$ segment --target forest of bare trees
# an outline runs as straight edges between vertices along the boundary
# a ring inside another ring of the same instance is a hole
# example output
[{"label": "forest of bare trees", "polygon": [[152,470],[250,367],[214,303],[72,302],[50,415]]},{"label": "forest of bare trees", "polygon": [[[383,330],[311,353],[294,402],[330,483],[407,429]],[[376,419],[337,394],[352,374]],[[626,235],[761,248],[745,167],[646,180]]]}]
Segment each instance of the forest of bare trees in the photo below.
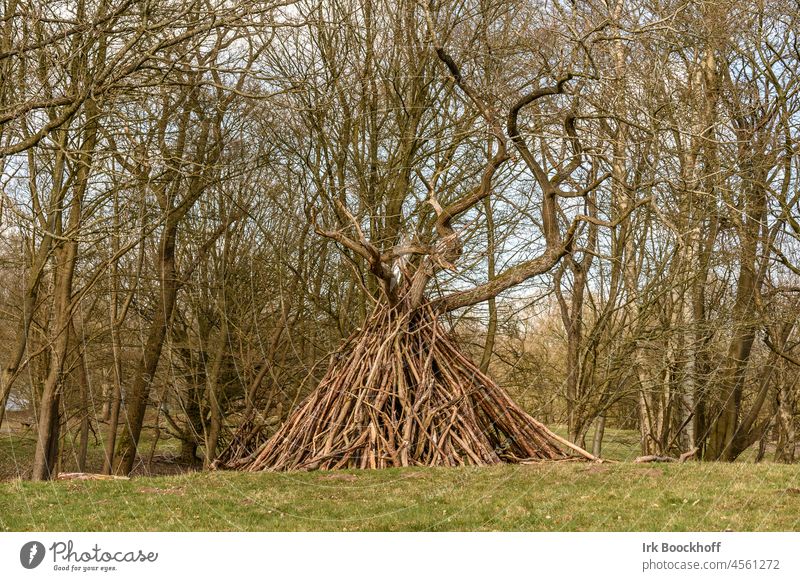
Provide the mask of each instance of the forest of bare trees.
[{"label": "forest of bare trees", "polygon": [[[529,413],[599,457],[606,429],[635,430],[643,454],[732,462],[751,449],[756,459],[796,462],[800,383],[800,8],[779,0],[650,0],[298,0],[1,0],[0,56],[0,427],[22,417],[37,440],[30,478],[51,479],[68,457],[84,472],[90,445],[104,449],[104,474],[129,474],[152,456],[160,438],[179,441],[178,463],[209,466],[245,431],[260,444],[285,424],[302,433],[312,424],[285,422],[330,370],[342,369],[342,349],[387,313],[405,313],[450,330],[472,362],[436,380],[463,391],[466,376],[493,378]],[[340,389],[371,379],[370,366],[362,366]],[[456,450],[471,429],[449,420]],[[413,368],[401,354],[386,367]],[[399,424],[406,404],[393,394]],[[337,445],[332,433],[318,460]],[[343,402],[334,415],[344,419],[350,404]]]}]

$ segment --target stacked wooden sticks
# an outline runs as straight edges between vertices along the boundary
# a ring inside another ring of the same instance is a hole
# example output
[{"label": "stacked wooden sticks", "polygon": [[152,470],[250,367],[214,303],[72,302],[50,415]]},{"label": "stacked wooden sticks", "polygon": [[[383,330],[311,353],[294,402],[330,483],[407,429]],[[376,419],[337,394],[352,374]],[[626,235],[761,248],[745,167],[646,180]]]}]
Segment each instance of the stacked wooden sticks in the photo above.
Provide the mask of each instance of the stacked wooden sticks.
[{"label": "stacked wooden sticks", "polygon": [[462,353],[429,306],[403,313],[399,309],[379,308],[356,336],[349,341],[340,359],[332,364],[316,390],[293,412],[277,433],[247,457],[240,456],[220,467],[252,471],[270,471],[418,466],[486,465],[507,462],[580,458],[595,459],[592,455],[553,433],[518,407],[501,388]]},{"label": "stacked wooden sticks", "polygon": [[227,442],[213,463],[212,468],[228,467],[232,468],[246,463],[254,450],[258,450],[268,439],[268,432],[266,424],[260,417],[257,411],[251,410],[229,437],[225,438]]}]

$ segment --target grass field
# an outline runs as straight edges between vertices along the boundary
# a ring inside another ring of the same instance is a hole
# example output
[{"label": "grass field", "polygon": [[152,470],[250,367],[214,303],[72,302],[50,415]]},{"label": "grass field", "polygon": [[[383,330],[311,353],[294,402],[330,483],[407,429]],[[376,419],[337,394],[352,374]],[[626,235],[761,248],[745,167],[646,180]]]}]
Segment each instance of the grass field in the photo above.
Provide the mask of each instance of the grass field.
[{"label": "grass field", "polygon": [[[800,471],[797,466],[744,462],[729,464],[635,464],[625,461],[600,464],[560,463],[483,468],[321,472],[282,474],[192,473],[117,481],[65,481],[34,483],[12,478],[0,483],[0,530],[113,531],[277,530],[390,531],[496,530],[509,531],[683,531],[696,530],[727,531],[800,530]],[[0,464],[23,466],[29,459],[30,441],[0,438]],[[624,433],[612,435],[609,453],[621,460],[636,452]],[[93,450],[93,460],[97,461],[99,450]]]},{"label": "grass field", "polygon": [[716,465],[694,463],[661,465],[563,463],[462,469],[415,469],[326,473],[320,472],[283,474],[197,473],[169,477],[137,478],[126,481],[74,481],[43,483],[16,481],[0,483],[0,529],[7,530],[101,531],[106,530],[146,531],[229,530],[436,531],[451,530],[574,531],[800,530],[800,471],[791,466],[742,464]]}]

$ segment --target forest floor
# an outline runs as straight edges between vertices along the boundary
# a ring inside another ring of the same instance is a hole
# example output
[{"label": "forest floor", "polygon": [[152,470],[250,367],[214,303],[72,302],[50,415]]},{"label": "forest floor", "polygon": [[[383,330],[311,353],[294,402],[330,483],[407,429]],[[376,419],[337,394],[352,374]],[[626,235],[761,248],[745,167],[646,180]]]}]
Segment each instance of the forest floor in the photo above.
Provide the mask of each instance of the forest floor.
[{"label": "forest floor", "polygon": [[[128,480],[31,483],[10,474],[29,464],[32,445],[30,438],[0,436],[0,467],[7,477],[0,485],[0,531],[116,531],[199,531],[204,530],[265,531],[438,531],[461,530],[537,531],[727,531],[800,530],[800,471],[797,467],[764,462],[657,464],[635,464],[629,461],[635,454],[635,433],[612,432],[605,454],[618,461],[599,464],[567,462],[473,468],[400,469],[337,472],[271,473],[191,472],[166,476],[140,476]],[[155,455],[167,459],[175,441],[164,441]],[[89,464],[102,459],[101,452],[93,447]]]}]

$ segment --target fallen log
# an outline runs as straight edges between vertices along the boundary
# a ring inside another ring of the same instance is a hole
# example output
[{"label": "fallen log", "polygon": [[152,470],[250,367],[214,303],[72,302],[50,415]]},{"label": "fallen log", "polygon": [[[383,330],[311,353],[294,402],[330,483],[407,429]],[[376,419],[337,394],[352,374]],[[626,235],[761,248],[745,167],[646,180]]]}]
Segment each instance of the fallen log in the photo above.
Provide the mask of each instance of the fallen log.
[{"label": "fallen log", "polygon": [[59,480],[129,480],[129,477],[125,476],[108,475],[95,473],[90,473],[77,472],[73,473],[60,473],[57,478]]},{"label": "fallen log", "polygon": [[677,458],[668,456],[648,455],[637,457],[633,463],[669,462],[675,462],[682,463],[695,455],[699,449],[694,447],[693,449],[683,453]]}]

